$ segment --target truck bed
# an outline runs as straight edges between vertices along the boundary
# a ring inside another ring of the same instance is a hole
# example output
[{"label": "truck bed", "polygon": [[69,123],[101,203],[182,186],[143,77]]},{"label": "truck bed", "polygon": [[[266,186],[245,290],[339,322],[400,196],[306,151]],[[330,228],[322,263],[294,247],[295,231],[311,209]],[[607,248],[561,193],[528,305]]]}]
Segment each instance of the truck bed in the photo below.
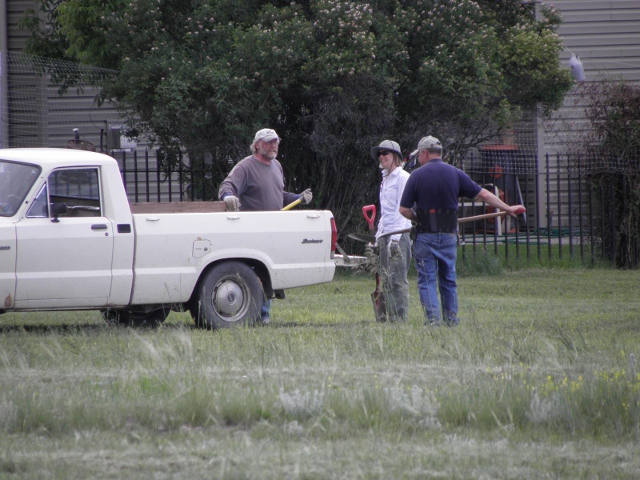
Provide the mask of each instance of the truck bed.
[{"label": "truck bed", "polygon": [[203,213],[222,212],[226,211],[226,206],[224,202],[220,201],[184,201],[182,202],[150,202],[130,203],[131,212],[134,214],[160,214],[183,213]]}]

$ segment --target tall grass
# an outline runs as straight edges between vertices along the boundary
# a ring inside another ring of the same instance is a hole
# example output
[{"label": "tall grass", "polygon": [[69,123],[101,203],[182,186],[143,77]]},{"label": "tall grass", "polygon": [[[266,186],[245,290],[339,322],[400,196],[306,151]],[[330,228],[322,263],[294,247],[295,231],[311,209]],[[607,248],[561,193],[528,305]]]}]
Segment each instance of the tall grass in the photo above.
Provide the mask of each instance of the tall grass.
[{"label": "tall grass", "polygon": [[[330,284],[288,291],[287,300],[274,302],[271,327],[209,331],[196,330],[188,315],[172,313],[167,324],[154,331],[105,326],[96,313],[8,314],[0,318],[0,452],[0,477],[38,476],[25,457],[59,478],[74,472],[95,475],[97,470],[34,454],[57,444],[69,455],[85,447],[72,439],[90,437],[99,445],[105,441],[124,463],[124,446],[143,452],[161,439],[179,438],[188,446],[196,439],[204,445],[214,443],[229,457],[240,461],[233,452],[262,448],[274,455],[272,441],[314,465],[297,468],[311,478],[324,467],[328,477],[341,477],[339,466],[327,463],[331,453],[361,470],[347,470],[357,477],[402,477],[409,464],[420,478],[433,465],[435,475],[470,477],[483,470],[500,477],[507,465],[491,456],[491,449],[479,454],[486,468],[466,462],[454,465],[432,449],[426,466],[409,445],[433,446],[435,438],[457,451],[472,442],[494,442],[496,438],[510,438],[516,450],[533,439],[551,456],[557,443],[569,446],[578,437],[588,444],[595,462],[603,448],[631,449],[640,438],[640,375],[635,361],[640,353],[637,289],[638,271],[531,269],[459,280],[462,323],[458,328],[425,328],[413,286],[409,324],[375,324],[370,296],[375,284],[371,276],[341,274]],[[281,466],[250,462],[244,468],[217,457],[214,463],[226,477],[294,476],[296,459],[281,452]],[[560,475],[565,467],[550,466],[537,456],[528,477],[533,478],[550,471]],[[640,464],[621,453],[626,463],[613,470],[629,478]],[[391,448],[388,466],[375,467],[382,448]],[[342,451],[345,440],[363,451]],[[204,460],[191,459],[186,463],[204,469]],[[403,444],[404,453],[394,452],[393,444]],[[530,454],[515,462],[523,469]],[[120,433],[124,445],[111,440]],[[590,463],[597,473],[607,469]],[[323,452],[312,461],[312,451]]]}]

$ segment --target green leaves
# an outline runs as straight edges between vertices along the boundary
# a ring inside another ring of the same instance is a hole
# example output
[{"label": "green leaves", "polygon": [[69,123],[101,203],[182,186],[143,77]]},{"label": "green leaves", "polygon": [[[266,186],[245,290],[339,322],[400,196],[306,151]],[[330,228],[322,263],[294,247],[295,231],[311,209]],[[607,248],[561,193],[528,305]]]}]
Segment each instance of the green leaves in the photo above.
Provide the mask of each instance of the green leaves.
[{"label": "green leaves", "polygon": [[518,26],[510,28],[506,33],[506,41],[500,46],[500,50],[506,82],[506,94],[512,103],[526,107],[532,107],[539,103],[547,109],[556,109],[561,105],[564,95],[573,83],[569,70],[560,70],[557,65],[558,57],[563,48],[560,38],[548,29],[538,33],[535,29]]},{"label": "green leaves", "polygon": [[[116,100],[135,129],[152,132],[159,145],[171,150],[186,149],[193,165],[211,157],[220,177],[211,179],[215,183],[221,181],[231,161],[242,158],[255,130],[269,126],[277,129],[284,139],[281,150],[290,191],[313,187],[324,208],[333,208],[337,218],[357,217],[357,205],[374,202],[378,170],[368,159],[368,148],[386,138],[394,138],[409,151],[426,131],[446,140],[453,157],[497,133],[509,108],[540,106],[547,110],[557,107],[571,83],[569,73],[559,68],[560,39],[553,33],[561,18],[552,7],[542,7],[538,21],[531,6],[516,0],[459,0],[453,3],[434,0],[372,0],[368,2],[321,0],[310,2],[269,2],[258,0],[64,0],[56,4],[44,1],[55,28],[50,34],[34,29],[33,53],[48,51],[43,36],[72,60],[119,70],[121,75],[104,87],[103,95]],[[349,187],[353,182],[363,186],[365,193]],[[346,168],[355,176],[343,175]]]}]

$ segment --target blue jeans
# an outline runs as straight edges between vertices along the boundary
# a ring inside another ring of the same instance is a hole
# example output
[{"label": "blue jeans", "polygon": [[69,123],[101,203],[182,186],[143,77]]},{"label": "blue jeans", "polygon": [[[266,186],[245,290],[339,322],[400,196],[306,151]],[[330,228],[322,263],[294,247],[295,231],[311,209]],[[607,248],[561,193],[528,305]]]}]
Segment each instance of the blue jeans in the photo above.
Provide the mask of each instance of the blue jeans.
[{"label": "blue jeans", "polygon": [[[418,275],[418,289],[421,303],[429,323],[439,325],[444,317],[445,324],[454,325],[458,323],[458,310],[457,295],[456,272],[455,268],[457,252],[457,237],[455,233],[419,233],[414,243],[414,254],[416,267]],[[439,304],[436,283],[439,289],[442,311]]]},{"label": "blue jeans", "polygon": [[263,302],[261,306],[261,318],[262,320],[267,319],[269,319],[270,315],[271,300],[264,297]]}]

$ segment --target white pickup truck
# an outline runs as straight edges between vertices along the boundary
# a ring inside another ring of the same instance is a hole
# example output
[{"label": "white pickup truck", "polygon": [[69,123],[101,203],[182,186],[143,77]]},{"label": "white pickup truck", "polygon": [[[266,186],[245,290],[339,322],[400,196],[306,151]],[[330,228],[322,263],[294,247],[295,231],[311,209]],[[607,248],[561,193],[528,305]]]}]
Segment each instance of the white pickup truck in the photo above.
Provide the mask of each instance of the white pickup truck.
[{"label": "white pickup truck", "polygon": [[333,279],[335,268],[343,259],[335,253],[337,234],[331,211],[297,210],[273,212],[225,212],[223,202],[129,203],[116,160],[104,154],[68,149],[0,149],[0,313],[52,310],[100,310],[106,320],[129,324],[161,323],[171,310],[189,309],[198,327],[214,328],[250,324],[259,318],[263,296],[283,298],[285,289],[328,282]]}]

